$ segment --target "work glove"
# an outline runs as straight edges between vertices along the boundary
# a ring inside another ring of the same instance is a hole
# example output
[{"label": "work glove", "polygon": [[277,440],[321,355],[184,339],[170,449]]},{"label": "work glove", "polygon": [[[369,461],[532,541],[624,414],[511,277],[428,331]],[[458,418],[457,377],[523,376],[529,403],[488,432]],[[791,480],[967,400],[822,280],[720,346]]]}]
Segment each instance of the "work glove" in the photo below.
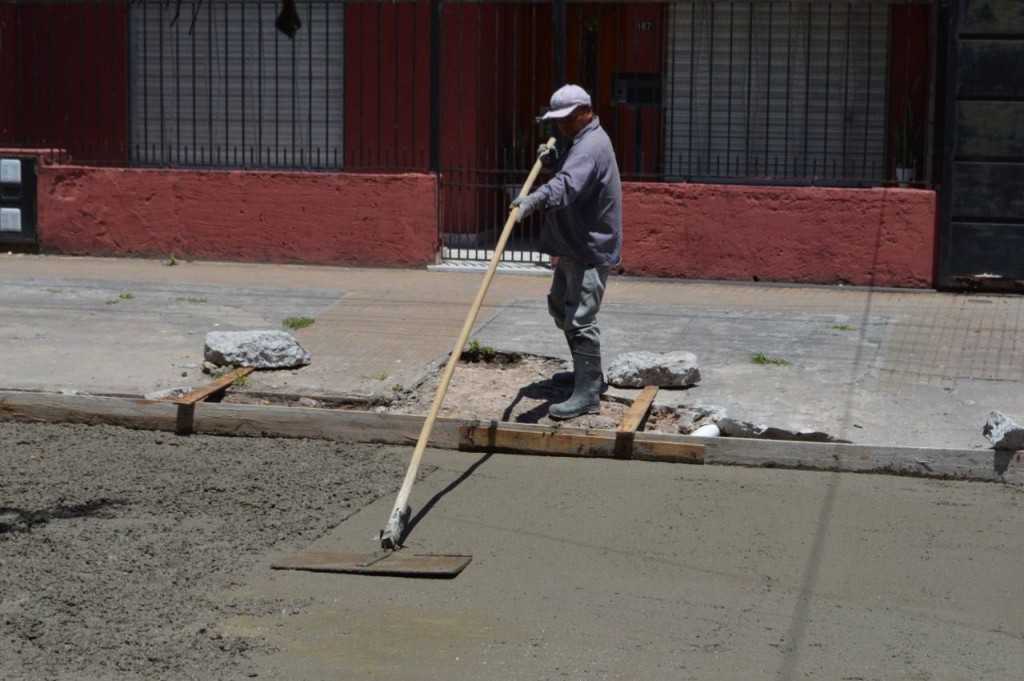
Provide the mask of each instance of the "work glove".
[{"label": "work glove", "polygon": [[521,222],[537,209],[541,199],[539,194],[535,193],[518,197],[512,201],[511,208],[518,208],[519,210],[516,220],[517,224]]},{"label": "work glove", "polygon": [[537,156],[541,163],[543,168],[548,169],[552,168],[557,164],[559,157],[558,150],[555,145],[548,147],[547,144],[541,144],[537,150]]}]

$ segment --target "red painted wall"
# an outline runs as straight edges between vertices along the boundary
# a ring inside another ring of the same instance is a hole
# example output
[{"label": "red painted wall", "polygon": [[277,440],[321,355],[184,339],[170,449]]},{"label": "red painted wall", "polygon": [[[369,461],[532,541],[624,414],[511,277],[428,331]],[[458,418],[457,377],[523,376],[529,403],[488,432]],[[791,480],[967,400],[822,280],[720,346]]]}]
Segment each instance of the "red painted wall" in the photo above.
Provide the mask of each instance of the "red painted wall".
[{"label": "red painted wall", "polygon": [[70,254],[168,256],[244,261],[360,265],[422,266],[434,262],[438,243],[436,221],[437,187],[433,176],[421,174],[368,175],[258,172],[210,172],[55,166],[41,166],[38,170],[38,234],[43,250]]},{"label": "red painted wall", "polygon": [[684,184],[625,183],[624,188],[624,228],[623,271],[627,274],[721,280],[740,280],[905,287],[929,287],[933,286],[936,221],[936,196],[932,190],[793,188]]},{"label": "red painted wall", "polygon": [[[434,262],[437,249],[437,182],[430,174],[369,175],[255,172],[208,172],[74,167],[43,164],[38,168],[39,236],[43,251],[73,254],[181,257],[264,262],[420,267]],[[723,280],[741,280],[910,287],[932,287],[936,205],[935,193],[923,190],[799,188],[649,183],[624,183],[625,246],[622,272],[633,275]]]}]

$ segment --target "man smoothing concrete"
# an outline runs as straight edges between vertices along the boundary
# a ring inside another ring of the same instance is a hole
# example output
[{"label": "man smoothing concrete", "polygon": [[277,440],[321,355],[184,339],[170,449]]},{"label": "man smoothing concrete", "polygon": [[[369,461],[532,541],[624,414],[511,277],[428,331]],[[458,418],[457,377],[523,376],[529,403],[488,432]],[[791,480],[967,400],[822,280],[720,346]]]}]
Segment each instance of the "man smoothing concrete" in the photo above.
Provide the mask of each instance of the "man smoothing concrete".
[{"label": "man smoothing concrete", "polygon": [[540,158],[555,174],[548,182],[529,195],[515,199],[511,206],[519,208],[519,223],[538,208],[545,210],[540,250],[558,258],[548,297],[549,312],[558,327],[564,332],[573,357],[574,392],[568,400],[550,407],[549,416],[556,419],[566,419],[600,411],[600,396],[603,380],[600,347],[600,334],[597,319],[610,268],[620,263],[622,236],[622,194],[620,177],[611,141],[593,111],[590,96],[583,88],[570,84],[560,88],[551,96],[550,109],[542,118],[554,121],[568,145],[561,154],[544,146],[539,149]]}]

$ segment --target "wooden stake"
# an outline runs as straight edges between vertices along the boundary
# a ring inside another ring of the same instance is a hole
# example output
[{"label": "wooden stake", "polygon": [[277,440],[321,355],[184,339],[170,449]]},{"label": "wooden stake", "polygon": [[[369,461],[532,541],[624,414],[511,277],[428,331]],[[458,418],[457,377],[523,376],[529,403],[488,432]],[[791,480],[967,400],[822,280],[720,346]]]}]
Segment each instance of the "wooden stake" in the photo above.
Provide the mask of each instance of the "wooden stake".
[{"label": "wooden stake", "polygon": [[644,387],[635,400],[616,431],[615,447],[614,451],[616,458],[627,459],[631,457],[636,431],[642,427],[648,416],[659,389],[655,384]]}]

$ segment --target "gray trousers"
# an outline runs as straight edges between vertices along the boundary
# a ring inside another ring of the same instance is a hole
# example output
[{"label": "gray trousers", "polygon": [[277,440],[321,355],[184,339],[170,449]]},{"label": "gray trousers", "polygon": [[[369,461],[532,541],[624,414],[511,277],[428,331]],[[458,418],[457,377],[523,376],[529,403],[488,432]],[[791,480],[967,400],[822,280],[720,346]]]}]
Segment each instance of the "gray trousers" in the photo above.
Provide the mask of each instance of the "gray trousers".
[{"label": "gray trousers", "polygon": [[578,260],[567,257],[560,257],[555,269],[548,297],[548,308],[556,326],[564,332],[571,346],[576,348],[578,343],[585,347],[591,347],[599,354],[600,342],[600,332],[597,319],[611,266],[588,265]]}]

